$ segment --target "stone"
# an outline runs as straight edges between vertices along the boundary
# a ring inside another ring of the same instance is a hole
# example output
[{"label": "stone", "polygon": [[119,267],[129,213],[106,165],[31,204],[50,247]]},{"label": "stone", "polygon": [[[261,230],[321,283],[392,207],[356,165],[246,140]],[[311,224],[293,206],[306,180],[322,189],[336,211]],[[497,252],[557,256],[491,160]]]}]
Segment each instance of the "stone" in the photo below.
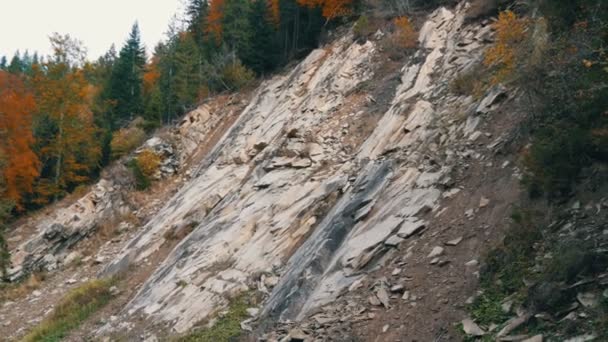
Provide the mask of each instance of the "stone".
[{"label": "stone", "polygon": [[595,340],[597,338],[595,334],[584,334],[586,335],[581,335],[571,338],[564,340],[564,342],[586,342]]},{"label": "stone", "polygon": [[109,292],[112,296],[116,296],[120,294],[121,293],[120,289],[116,286],[112,286],[109,288]]},{"label": "stone", "polygon": [[247,308],[246,311],[250,317],[255,317],[259,315],[260,309],[258,308]]},{"label": "stone", "polygon": [[68,279],[65,282],[66,284],[71,285],[76,284],[78,281],[76,279],[72,278]]},{"label": "stone", "polygon": [[531,316],[530,314],[525,313],[520,316],[512,318],[507,321],[505,326],[498,332],[496,336],[500,338],[500,337],[504,337],[528,321]]},{"label": "stone", "polygon": [[305,342],[309,341],[309,336],[299,329],[293,329],[289,332],[287,341],[290,342]]},{"label": "stone", "polygon": [[406,239],[413,235],[422,229],[426,227],[426,222],[415,219],[410,219],[403,221],[403,222],[397,234],[400,237]]},{"label": "stone", "polygon": [[480,138],[483,134],[483,133],[479,131],[474,131],[469,137],[469,141],[474,142]]},{"label": "stone", "polygon": [[465,319],[461,322],[462,324],[463,330],[467,335],[474,336],[481,336],[485,335],[485,331],[480,328],[475,322],[470,319]]},{"label": "stone", "polygon": [[446,242],[445,245],[450,246],[456,246],[462,242],[463,241],[463,237],[459,237],[457,238]]},{"label": "stone", "polygon": [[490,200],[482,196],[480,200],[479,206],[480,208],[484,208],[488,206],[490,202]]},{"label": "stone", "polygon": [[378,299],[386,309],[390,307],[390,303],[389,296],[385,288],[384,287],[380,287],[376,292],[376,295]]},{"label": "stone", "polygon": [[400,274],[402,271],[402,269],[400,268],[395,268],[391,274],[392,276],[396,276]]},{"label": "stone", "polygon": [[599,301],[598,297],[595,293],[589,292],[585,293],[578,293],[577,295],[577,299],[580,304],[587,308],[593,308],[597,307]]},{"label": "stone", "polygon": [[504,313],[510,313],[513,305],[513,301],[511,300],[506,300],[508,301],[504,301],[501,305],[501,308]]},{"label": "stone", "polygon": [[404,291],[404,286],[402,284],[399,284],[392,286],[390,289],[391,292],[395,293],[399,293]]},{"label": "stone", "polygon": [[36,297],[40,297],[42,294],[42,292],[38,290],[34,290],[32,293],[33,296]]},{"label": "stone", "polygon": [[79,260],[81,260],[82,256],[79,252],[75,251],[72,251],[67,255],[63,261],[63,264],[66,265],[70,265],[74,263]]},{"label": "stone", "polygon": [[385,241],[385,245],[392,247],[396,247],[405,240],[397,235],[393,235],[390,237]]},{"label": "stone", "polygon": [[271,276],[269,277],[265,277],[264,281],[264,285],[271,288],[275,287],[278,283],[279,282],[279,278],[275,276]]},{"label": "stone", "polygon": [[402,294],[402,299],[406,301],[410,299],[410,292],[408,291],[404,291],[403,296]]},{"label": "stone", "polygon": [[380,300],[379,300],[377,296],[373,295],[368,298],[368,302],[373,306],[381,306],[382,304]]},{"label": "stone", "polygon": [[434,247],[427,257],[428,258],[435,258],[440,256],[444,254],[444,249],[441,247],[437,246],[435,247]]},{"label": "stone", "polygon": [[382,329],[383,333],[386,333],[389,329],[389,325],[387,324],[385,325],[384,325]]},{"label": "stone", "polygon": [[465,217],[469,218],[469,219],[473,217],[474,215],[474,210],[472,209],[468,209],[470,210],[465,211]]},{"label": "stone", "polygon": [[465,263],[465,266],[470,267],[477,267],[479,263],[478,261],[474,259],[475,260],[467,261],[469,262]]}]

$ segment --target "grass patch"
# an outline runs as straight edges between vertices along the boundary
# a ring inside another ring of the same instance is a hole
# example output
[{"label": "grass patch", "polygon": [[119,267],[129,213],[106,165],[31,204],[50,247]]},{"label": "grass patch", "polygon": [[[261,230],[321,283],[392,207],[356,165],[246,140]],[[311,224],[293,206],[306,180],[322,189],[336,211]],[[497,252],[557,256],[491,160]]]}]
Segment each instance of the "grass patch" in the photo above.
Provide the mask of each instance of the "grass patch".
[{"label": "grass patch", "polygon": [[224,314],[217,317],[216,323],[211,327],[202,329],[194,332],[189,335],[181,337],[175,340],[177,342],[227,342],[236,340],[241,335],[242,331],[240,325],[241,321],[245,320],[248,316],[246,309],[250,306],[247,294],[244,294],[231,301],[228,311]]},{"label": "grass patch", "polygon": [[471,308],[472,315],[476,322],[487,327],[492,323],[498,323],[506,321],[511,316],[505,313],[502,308],[502,302],[506,297],[506,295],[494,290],[490,290],[477,297]]},{"label": "grass patch", "polygon": [[33,291],[39,289],[41,285],[45,278],[45,275],[42,273],[35,273],[30,275],[27,279],[21,282],[13,284],[11,283],[0,283],[0,304],[8,301],[13,301],[19,298],[23,298]]},{"label": "grass patch", "polygon": [[76,328],[89,317],[109,302],[112,297],[110,290],[111,286],[115,283],[115,279],[104,279],[91,281],[69,292],[56,307],[48,318],[42,322],[20,341],[25,342],[36,342],[40,341],[49,342],[61,341],[72,330]]}]

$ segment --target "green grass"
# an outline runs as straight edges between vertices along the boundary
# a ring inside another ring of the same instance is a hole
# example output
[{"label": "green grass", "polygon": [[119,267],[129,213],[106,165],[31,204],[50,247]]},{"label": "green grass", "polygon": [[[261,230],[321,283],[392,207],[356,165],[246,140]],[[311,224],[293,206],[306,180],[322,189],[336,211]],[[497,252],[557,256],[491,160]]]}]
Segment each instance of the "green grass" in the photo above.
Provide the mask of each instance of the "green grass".
[{"label": "green grass", "polygon": [[227,342],[236,340],[241,334],[241,330],[240,323],[248,317],[247,311],[246,310],[249,306],[247,294],[244,294],[233,300],[230,305],[227,313],[218,318],[217,322],[211,327],[198,330],[186,336],[176,339],[177,342]]},{"label": "green grass", "polygon": [[107,279],[103,280],[94,280],[74,289],[66,295],[56,307],[48,318],[42,322],[20,341],[25,342],[39,342],[37,341],[50,342],[61,341],[61,339],[67,336],[70,331],[76,328],[89,317],[109,302],[112,297],[110,290],[111,286],[115,283],[115,279]]}]

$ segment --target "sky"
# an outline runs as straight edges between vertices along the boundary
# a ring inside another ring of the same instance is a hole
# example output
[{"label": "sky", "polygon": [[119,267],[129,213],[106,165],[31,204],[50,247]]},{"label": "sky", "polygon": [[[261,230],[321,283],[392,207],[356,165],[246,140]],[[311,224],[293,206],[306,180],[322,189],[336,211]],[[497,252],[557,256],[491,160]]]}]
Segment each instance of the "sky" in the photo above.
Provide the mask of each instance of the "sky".
[{"label": "sky", "polygon": [[143,41],[149,53],[153,51],[156,44],[165,37],[169,23],[174,15],[183,13],[183,0],[9,0],[0,0],[0,56],[5,55],[10,59],[18,49],[22,54],[26,49],[31,52],[36,51],[45,56],[50,53],[49,35],[54,32],[69,35],[82,41],[87,49],[89,60],[93,60],[105,53],[114,42],[118,51],[126,39],[134,22],[138,21]]}]

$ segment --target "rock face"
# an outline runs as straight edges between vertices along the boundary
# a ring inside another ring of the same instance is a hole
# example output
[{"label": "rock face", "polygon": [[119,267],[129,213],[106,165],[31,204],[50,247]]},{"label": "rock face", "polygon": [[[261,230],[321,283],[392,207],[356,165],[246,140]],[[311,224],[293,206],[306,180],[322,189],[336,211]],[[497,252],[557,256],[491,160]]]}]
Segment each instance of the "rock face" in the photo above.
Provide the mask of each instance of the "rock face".
[{"label": "rock face", "polygon": [[33,224],[36,234],[12,251],[11,258],[12,267],[8,271],[8,276],[11,281],[17,281],[35,271],[51,271],[57,268],[61,264],[68,264],[72,259],[69,249],[80,241],[95,231],[101,223],[114,221],[118,217],[125,215],[132,211],[123,198],[123,192],[130,188],[130,174],[121,164],[112,169],[112,180],[102,179],[84,196],[68,207],[54,211],[52,215],[44,217]]},{"label": "rock face", "polygon": [[[420,32],[420,50],[406,62],[401,71],[401,80],[390,106],[371,135],[362,137],[358,150],[345,154],[343,143],[349,124],[332,124],[332,118],[349,105],[349,94],[361,84],[373,77],[372,60],[378,53],[374,42],[354,43],[352,37],[346,37],[322,49],[315,50],[289,74],[275,78],[262,85],[236,122],[195,170],[190,181],[152,219],[105,270],[103,275],[115,274],[141,262],[163,246],[167,232],[186,225],[194,227],[193,231],[179,243],[124,310],[125,317],[142,314],[152,321],[162,322],[181,333],[226,305],[228,296],[255,287],[264,291],[272,290],[259,315],[276,319],[300,320],[314,308],[329,302],[356,281],[386,253],[425,228],[423,217],[436,209],[437,202],[451,186],[450,174],[456,152],[450,150],[451,143],[474,132],[479,117],[496,105],[502,95],[493,94],[480,105],[469,97],[449,95],[447,88],[450,80],[482,58],[484,37],[490,32],[490,27],[464,26],[464,9],[459,7],[452,11],[442,8],[432,14]],[[470,117],[465,121],[454,120],[455,110]],[[364,108],[353,108],[350,117],[356,120]],[[269,277],[279,277],[270,287],[265,284]]]},{"label": "rock face", "polygon": [[[464,5],[452,10],[441,8],[430,15],[420,32],[420,50],[405,60],[399,76],[400,82],[389,102],[371,123],[376,128],[361,132],[354,129],[375,99],[370,94],[356,95],[377,74],[376,58],[383,58],[375,42],[357,43],[350,35],[312,53],[291,72],[264,82],[227,132],[204,153],[205,157],[189,172],[190,180],[142,227],[117,257],[110,261],[100,276],[114,275],[144,263],[165,245],[177,231],[188,231],[124,309],[117,323],[142,315],[153,324],[165,325],[180,334],[226,306],[230,296],[256,288],[269,296],[254,316],[276,320],[302,320],[317,307],[333,301],[340,293],[358,285],[366,272],[402,243],[423,233],[441,198],[456,194],[451,175],[458,151],[450,150],[456,141],[469,141],[483,115],[493,111],[507,96],[505,89],[496,88],[479,104],[471,97],[451,95],[447,90],[451,80],[480,61],[491,28],[464,24]],[[128,208],[120,195],[126,188],[102,180],[93,191],[49,220],[37,223],[39,235],[21,245],[14,255],[12,277],[17,278],[36,268],[51,268],[70,252],[66,249],[94,230],[99,223]],[[193,156],[223,118],[204,105],[187,115],[177,128],[177,145],[156,137],[144,146],[164,156],[164,176],[181,172],[178,167]],[[411,296],[403,287],[380,284],[371,300],[388,308],[390,295]]]}]

